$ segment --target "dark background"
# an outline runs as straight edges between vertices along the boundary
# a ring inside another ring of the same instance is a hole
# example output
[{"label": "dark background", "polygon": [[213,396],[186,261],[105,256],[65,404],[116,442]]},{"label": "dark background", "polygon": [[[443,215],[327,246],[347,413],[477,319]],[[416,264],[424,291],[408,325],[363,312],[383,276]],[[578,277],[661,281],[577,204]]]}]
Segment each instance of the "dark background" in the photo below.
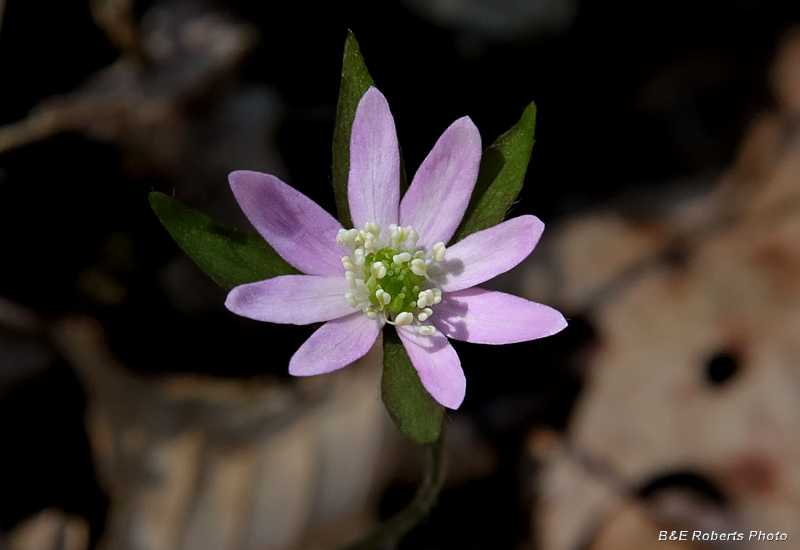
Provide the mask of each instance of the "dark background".
[{"label": "dark background", "polygon": [[[331,211],[330,149],[343,43],[348,29],[354,30],[373,78],[391,104],[408,172],[413,173],[442,131],[455,119],[468,114],[480,129],[485,147],[514,123],[530,100],[538,105],[536,140],[524,190],[513,214],[532,213],[549,223],[581,208],[627,197],[658,196],[668,188],[711,182],[731,162],[748,120],[771,103],[767,85],[768,63],[783,32],[800,20],[799,3],[775,1],[584,1],[575,4],[575,14],[556,24],[542,22],[501,33],[432,18],[400,1],[338,3],[232,1],[221,3],[233,14],[259,27],[261,42],[239,70],[240,82],[265,85],[276,93],[278,114],[273,136],[286,179]],[[154,174],[135,176],[123,168],[118,148],[75,134],[63,134],[0,156],[0,295],[32,311],[46,322],[73,312],[101,318],[117,354],[134,369],[159,372],[188,370],[222,376],[248,376],[266,371],[283,375],[287,360],[312,329],[261,325],[235,318],[222,308],[224,293],[198,275],[195,279],[203,307],[181,308],[164,288],[163,269],[180,253],[152,215],[145,196],[153,189],[184,196],[187,183]],[[529,530],[519,501],[520,447],[525,432],[536,423],[562,427],[580,384],[573,353],[591,339],[591,328],[574,318],[569,329],[555,338],[497,349],[457,344],[471,386],[462,410],[498,452],[500,467],[490,476],[447,491],[430,520],[407,538],[407,548],[506,548]],[[0,528],[7,529],[37,510],[53,504],[90,517],[95,535],[102,529],[106,498],[96,484],[81,419],[84,398],[79,385],[56,352],[48,351],[35,376],[10,379],[0,391]],[[118,53],[93,23],[87,3],[77,0],[8,0],[0,34],[0,125],[21,120],[41,99],[68,92],[116,58]],[[109,274],[125,291],[122,300],[99,300],[85,289],[86,271]],[[412,488],[399,486],[386,493],[383,513],[389,514],[407,498]],[[6,349],[15,349],[24,339],[6,329]],[[153,2],[136,2],[137,13],[143,14]],[[513,360],[522,353],[534,367]],[[274,359],[263,361],[265,345]]]}]

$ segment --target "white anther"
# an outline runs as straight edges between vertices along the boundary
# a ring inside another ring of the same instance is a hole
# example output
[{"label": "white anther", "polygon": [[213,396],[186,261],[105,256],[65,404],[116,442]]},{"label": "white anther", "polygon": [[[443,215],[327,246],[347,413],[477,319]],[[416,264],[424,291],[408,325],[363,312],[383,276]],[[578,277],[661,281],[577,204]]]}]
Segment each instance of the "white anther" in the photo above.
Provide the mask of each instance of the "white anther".
[{"label": "white anther", "polygon": [[411,260],[412,256],[407,252],[402,252],[402,253],[394,255],[393,257],[393,261],[396,265],[400,265],[407,262]]},{"label": "white anther", "polygon": [[420,335],[428,336],[433,335],[436,331],[435,327],[428,325],[422,325],[424,326],[419,326],[417,330]]},{"label": "white anther", "polygon": [[358,306],[358,299],[357,301],[353,293],[349,291],[345,293],[345,298],[349,306],[354,308]]},{"label": "white anther", "polygon": [[357,248],[354,252],[355,265],[362,266],[365,264],[365,259],[366,261],[364,250],[361,248]]},{"label": "white anther", "polygon": [[428,305],[433,305],[434,303],[435,296],[432,290],[428,289],[420,292],[418,296],[417,306],[421,309],[426,307]]},{"label": "white anther", "polygon": [[339,229],[336,240],[341,244],[345,244],[352,248],[353,248],[358,231],[354,229],[347,230],[343,229]]},{"label": "white anther", "polygon": [[352,260],[349,256],[346,256],[341,259],[341,261],[346,271],[352,271],[356,268]]},{"label": "white anther", "polygon": [[422,322],[426,321],[432,314],[433,312],[431,308],[424,308],[417,316],[419,321]]},{"label": "white anther", "polygon": [[379,235],[381,231],[381,227],[378,223],[373,221],[374,222],[368,222],[365,227],[366,227],[367,231],[368,231],[375,235]]},{"label": "white anther", "polygon": [[411,271],[415,274],[419,276],[424,276],[426,272],[425,260],[420,259],[414,259],[411,263]]},{"label": "white anther", "polygon": [[379,287],[376,291],[375,296],[380,305],[382,310],[384,305],[388,305],[392,301],[391,295]]},{"label": "white anther", "polygon": [[444,260],[446,256],[446,250],[445,246],[443,242],[437,242],[433,247],[433,255],[436,261],[440,262]]},{"label": "white anther", "polygon": [[375,320],[373,319],[377,319],[378,315],[376,312],[366,308],[364,310],[365,315],[370,319]]},{"label": "white anther", "polygon": [[441,292],[438,288],[434,288],[429,290],[432,294],[433,298],[432,304],[435,305],[441,302],[442,296]]},{"label": "white anther", "polygon": [[413,314],[409,312],[402,312],[395,317],[394,324],[397,326],[403,326],[408,325],[413,322]]},{"label": "white anther", "polygon": [[419,235],[416,230],[409,226],[408,235],[408,239],[412,242],[412,246],[415,246],[419,239]]},{"label": "white anther", "polygon": [[375,278],[380,279],[386,276],[387,272],[386,268],[382,262],[378,261],[373,263],[371,267],[371,273]]}]

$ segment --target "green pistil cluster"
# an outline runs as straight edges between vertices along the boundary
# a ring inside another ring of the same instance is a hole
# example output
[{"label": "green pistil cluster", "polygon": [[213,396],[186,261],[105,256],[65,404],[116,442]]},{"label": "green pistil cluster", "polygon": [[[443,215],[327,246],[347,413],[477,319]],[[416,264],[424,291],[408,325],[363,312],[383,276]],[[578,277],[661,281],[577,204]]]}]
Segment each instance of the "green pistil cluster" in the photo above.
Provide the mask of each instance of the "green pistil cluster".
[{"label": "green pistil cluster", "polygon": [[[394,315],[404,312],[413,312],[416,307],[423,277],[414,273],[409,262],[402,263],[398,265],[393,262],[393,258],[399,252],[387,247],[367,255],[365,264],[370,267],[379,262],[384,266],[388,266],[384,278],[371,277],[370,269],[365,269],[365,280],[369,281],[367,285],[369,289],[370,301],[374,305],[383,308]],[[379,289],[388,294],[391,298],[390,304],[386,305],[379,301],[376,294]]]}]

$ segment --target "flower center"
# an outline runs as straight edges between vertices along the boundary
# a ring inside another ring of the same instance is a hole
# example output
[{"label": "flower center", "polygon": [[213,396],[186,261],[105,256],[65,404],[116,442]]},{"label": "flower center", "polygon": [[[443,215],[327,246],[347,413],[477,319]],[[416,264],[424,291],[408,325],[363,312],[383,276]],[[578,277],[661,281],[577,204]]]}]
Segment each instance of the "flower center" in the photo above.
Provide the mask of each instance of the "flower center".
[{"label": "flower center", "polygon": [[382,233],[380,225],[375,222],[368,222],[363,229],[340,229],[336,241],[349,247],[353,254],[341,258],[349,288],[344,297],[351,307],[360,309],[371,319],[381,318],[386,322],[400,326],[415,324],[420,334],[429,335],[435,333],[435,327],[425,323],[433,313],[432,307],[441,301],[441,292],[428,277],[427,270],[429,266],[444,259],[447,252],[443,242],[436,243],[429,252],[417,246],[418,234],[411,226],[390,225],[388,234]]}]

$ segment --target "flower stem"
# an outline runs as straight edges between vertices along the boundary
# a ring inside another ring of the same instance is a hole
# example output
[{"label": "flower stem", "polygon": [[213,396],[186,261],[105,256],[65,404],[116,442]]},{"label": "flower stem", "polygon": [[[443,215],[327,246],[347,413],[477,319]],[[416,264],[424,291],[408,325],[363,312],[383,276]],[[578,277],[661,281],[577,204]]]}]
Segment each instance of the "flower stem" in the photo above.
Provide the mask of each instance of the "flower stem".
[{"label": "flower stem", "polygon": [[437,441],[426,445],[426,460],[424,477],[411,502],[403,509],[380,526],[366,538],[347,546],[339,548],[338,550],[391,550],[395,548],[402,538],[426,517],[434,505],[441,491],[445,477],[445,470],[443,462],[443,434]]}]

